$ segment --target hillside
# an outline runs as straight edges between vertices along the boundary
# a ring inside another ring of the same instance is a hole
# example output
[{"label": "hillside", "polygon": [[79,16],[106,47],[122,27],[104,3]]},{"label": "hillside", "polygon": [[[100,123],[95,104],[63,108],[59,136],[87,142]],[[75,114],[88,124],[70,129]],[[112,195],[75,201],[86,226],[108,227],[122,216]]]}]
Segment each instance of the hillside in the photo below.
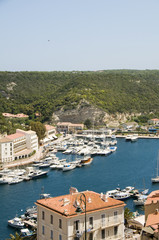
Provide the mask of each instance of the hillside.
[{"label": "hillside", "polygon": [[[103,117],[105,112],[109,114],[124,113],[151,113],[149,112],[158,113],[159,111],[159,71],[155,70],[146,70],[142,71],[138,70],[105,70],[107,71],[87,72],[25,72],[0,72],[0,98],[1,102],[0,107],[0,112],[18,113],[22,112],[29,115],[31,119],[37,111],[42,114],[42,121],[48,121],[54,112],[56,116],[60,110],[64,116],[70,110],[74,111],[75,115],[77,114],[78,110],[86,107],[88,114],[81,121],[89,117],[89,108],[100,112],[100,116]],[[76,116],[75,116],[73,122],[77,122]],[[65,120],[63,116],[61,120]],[[80,113],[85,115],[85,112]]]}]

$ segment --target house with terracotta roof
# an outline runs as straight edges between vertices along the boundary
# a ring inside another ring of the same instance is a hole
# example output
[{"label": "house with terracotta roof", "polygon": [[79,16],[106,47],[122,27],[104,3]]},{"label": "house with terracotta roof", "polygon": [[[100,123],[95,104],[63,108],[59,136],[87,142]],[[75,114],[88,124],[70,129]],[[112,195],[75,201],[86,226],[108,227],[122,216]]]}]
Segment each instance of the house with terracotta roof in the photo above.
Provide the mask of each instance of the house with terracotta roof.
[{"label": "house with terracotta roof", "polygon": [[158,126],[159,122],[159,119],[155,118],[153,119],[148,120],[148,124],[152,125],[156,125],[157,124]]},{"label": "house with terracotta roof", "polygon": [[[101,193],[101,194],[91,191],[78,192],[77,188],[70,188],[70,193],[66,195],[43,199],[37,200],[36,204],[38,213],[37,216],[37,239],[40,240],[56,239],[57,240],[66,240],[85,239],[85,233],[88,240],[97,239],[124,239],[124,202],[111,198],[106,194]],[[79,208],[83,211],[79,214],[81,215],[77,214]]]},{"label": "house with terracotta roof", "polygon": [[[146,235],[154,236],[155,238],[153,239],[159,239],[159,190],[155,191],[154,191],[149,194],[146,201],[144,206],[145,208],[145,229],[143,229],[144,231],[148,233]],[[149,238],[145,238],[143,239],[147,239]]]}]

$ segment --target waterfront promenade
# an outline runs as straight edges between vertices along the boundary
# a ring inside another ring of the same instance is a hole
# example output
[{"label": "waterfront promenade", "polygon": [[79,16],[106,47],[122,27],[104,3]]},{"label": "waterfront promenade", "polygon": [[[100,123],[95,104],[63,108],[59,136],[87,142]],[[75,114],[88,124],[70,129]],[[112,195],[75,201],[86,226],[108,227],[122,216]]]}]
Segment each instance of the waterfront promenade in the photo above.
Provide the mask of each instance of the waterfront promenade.
[{"label": "waterfront promenade", "polygon": [[[4,163],[3,167],[6,168],[18,167],[20,166],[27,165],[32,163],[36,160],[39,160],[44,157],[46,153],[43,153],[44,146],[40,146],[38,152],[34,154],[34,155],[29,158],[24,159],[20,159],[12,162]],[[154,136],[150,135],[138,135],[138,138],[141,139],[159,139],[159,136],[155,135]],[[64,140],[65,139],[69,138],[69,136],[66,137],[60,136],[61,137],[53,142],[59,142]],[[118,138],[124,138],[126,137],[126,134],[122,135],[121,134],[119,135],[115,135],[117,139]],[[127,135],[131,135],[131,133],[128,133]],[[81,137],[84,137],[84,135],[81,135]],[[80,136],[79,134],[78,136]]]}]

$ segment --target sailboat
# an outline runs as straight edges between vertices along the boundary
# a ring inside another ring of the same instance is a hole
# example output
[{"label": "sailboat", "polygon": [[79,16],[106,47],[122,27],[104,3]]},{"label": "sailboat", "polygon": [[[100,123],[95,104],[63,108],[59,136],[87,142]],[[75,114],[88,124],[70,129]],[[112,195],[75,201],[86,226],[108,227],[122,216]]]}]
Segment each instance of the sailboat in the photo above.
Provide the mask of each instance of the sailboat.
[{"label": "sailboat", "polygon": [[159,183],[159,178],[158,169],[159,165],[158,167],[159,163],[159,151],[158,153],[157,164],[157,168],[156,177],[152,178],[151,179],[152,183]]}]

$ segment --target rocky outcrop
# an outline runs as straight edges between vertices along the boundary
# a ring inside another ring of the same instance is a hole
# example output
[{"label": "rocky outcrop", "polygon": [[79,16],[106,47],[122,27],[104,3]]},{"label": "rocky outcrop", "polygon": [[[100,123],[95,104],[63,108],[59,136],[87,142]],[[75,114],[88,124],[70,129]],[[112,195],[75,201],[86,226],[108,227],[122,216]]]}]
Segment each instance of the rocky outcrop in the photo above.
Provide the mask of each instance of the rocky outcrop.
[{"label": "rocky outcrop", "polygon": [[123,113],[109,114],[102,110],[92,105],[84,100],[85,101],[80,102],[80,104],[74,109],[68,110],[64,110],[66,109],[62,108],[59,110],[54,112],[52,116],[52,123],[63,122],[82,123],[84,123],[86,119],[90,119],[93,124],[94,122],[94,125],[106,125],[110,127],[117,127],[121,124],[126,122],[127,121],[132,119],[132,117],[138,116],[141,114],[139,113],[130,113],[132,114],[127,113]]}]

